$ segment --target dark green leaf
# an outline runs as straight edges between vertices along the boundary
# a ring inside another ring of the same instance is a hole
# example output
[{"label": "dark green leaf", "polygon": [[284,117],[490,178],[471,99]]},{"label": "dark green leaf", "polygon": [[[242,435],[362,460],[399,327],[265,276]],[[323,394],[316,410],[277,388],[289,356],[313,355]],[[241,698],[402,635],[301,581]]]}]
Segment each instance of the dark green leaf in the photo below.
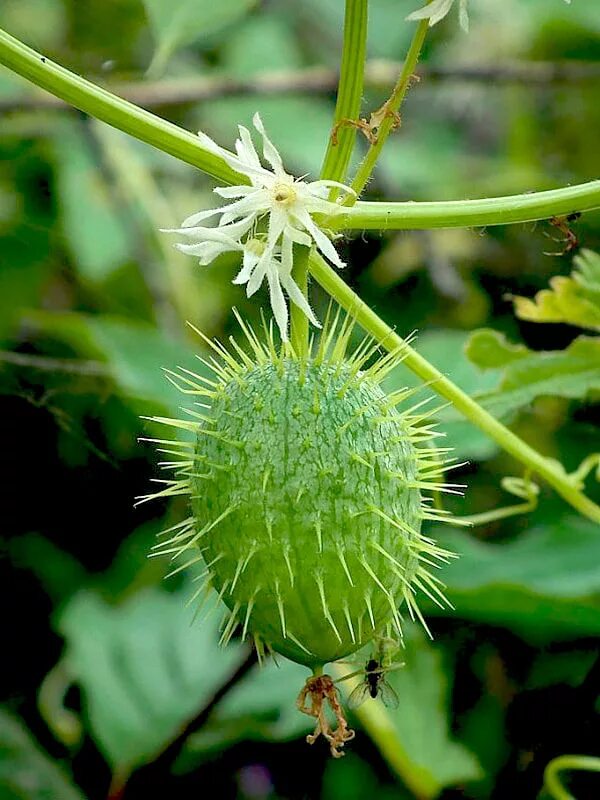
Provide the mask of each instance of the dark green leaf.
[{"label": "dark green leaf", "polygon": [[516,541],[502,544],[491,544],[479,541],[463,531],[435,531],[443,544],[458,553],[460,557],[444,568],[442,577],[448,588],[448,594],[459,616],[509,627],[530,639],[545,640],[553,635],[570,636],[600,635],[600,538],[596,524],[579,516],[569,515],[535,527]]},{"label": "dark green leaf", "polygon": [[261,668],[254,670],[235,686],[218,706],[208,723],[189,740],[187,759],[199,753],[205,755],[211,752],[218,751],[238,741],[247,740],[285,741],[309,732],[314,727],[309,719],[297,710],[295,700],[310,673],[305,668],[284,659],[277,665],[271,661]]},{"label": "dark green leaf", "polygon": [[[464,348],[468,338],[468,333],[464,331],[445,329],[425,332],[417,338],[414,346],[417,351],[469,394],[481,392],[496,385],[497,377],[482,373],[472,365],[465,355]],[[469,422],[460,418],[452,409],[445,409],[438,416],[441,431],[445,434],[443,446],[452,446],[458,459],[469,458],[483,460],[490,458],[497,452],[497,445]],[[392,373],[386,384],[386,390],[393,391],[404,386],[412,387],[420,385],[419,379],[405,367],[401,366]],[[433,392],[427,387],[415,400],[421,400]],[[434,408],[435,400],[429,405]]]},{"label": "dark green leaf", "polygon": [[99,164],[97,154],[92,150],[91,140],[84,135],[84,121],[77,124],[63,119],[58,126],[54,143],[57,166],[57,184],[61,218],[65,239],[72,254],[75,267],[85,282],[103,282],[113,274],[132,256],[126,230]]},{"label": "dark green leaf", "polygon": [[83,794],[73,785],[68,777],[50,757],[43,752],[37,743],[31,736],[23,723],[0,707],[0,797],[4,800],[84,800]]},{"label": "dark green leaf", "polygon": [[185,396],[166,380],[162,369],[170,369],[182,365],[200,374],[207,375],[207,369],[195,356],[203,353],[203,347],[199,345],[196,349],[170,338],[149,324],[129,319],[106,315],[58,314],[38,312],[30,315],[44,332],[70,345],[83,357],[99,359],[106,362],[119,394],[135,402],[136,409],[149,413],[158,406],[180,416],[180,406],[186,405]]}]

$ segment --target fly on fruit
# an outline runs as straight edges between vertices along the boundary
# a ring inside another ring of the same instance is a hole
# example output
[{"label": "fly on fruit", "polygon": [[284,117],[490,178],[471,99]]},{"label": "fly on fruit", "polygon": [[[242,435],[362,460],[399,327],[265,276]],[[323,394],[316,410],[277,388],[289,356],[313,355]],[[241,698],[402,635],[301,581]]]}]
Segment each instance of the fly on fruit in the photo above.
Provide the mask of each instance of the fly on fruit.
[{"label": "fly on fruit", "polygon": [[361,675],[362,679],[349,695],[347,703],[350,708],[357,708],[368,698],[380,698],[384,705],[390,708],[397,708],[399,704],[399,699],[396,692],[386,679],[386,673],[404,666],[403,662],[393,662],[391,658],[392,653],[399,648],[397,644],[393,639],[382,638],[378,640],[377,649],[366,662],[365,667],[350,673],[337,680],[336,683]]}]

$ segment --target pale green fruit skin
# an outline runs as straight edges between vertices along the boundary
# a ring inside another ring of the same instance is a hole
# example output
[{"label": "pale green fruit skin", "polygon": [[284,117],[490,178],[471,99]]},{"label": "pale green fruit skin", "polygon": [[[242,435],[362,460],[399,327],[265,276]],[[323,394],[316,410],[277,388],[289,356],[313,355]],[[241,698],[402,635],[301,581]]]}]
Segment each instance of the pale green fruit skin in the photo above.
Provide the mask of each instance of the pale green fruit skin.
[{"label": "pale green fruit skin", "polygon": [[[403,584],[408,585],[419,564],[415,553],[421,525],[421,496],[419,490],[405,485],[417,478],[417,454],[402,416],[386,404],[386,396],[373,380],[350,375],[347,365],[285,359],[279,366],[271,363],[254,366],[216,392],[205,430],[198,434],[196,447],[197,465],[191,483],[193,513],[198,529],[230,511],[200,542],[207,565],[215,559],[212,583],[230,609],[243,623],[250,598],[254,597],[247,630],[260,636],[272,649],[297,662],[311,666],[339,659],[360,648],[392,618],[392,604],[401,605]],[[415,533],[403,531],[372,509],[380,509],[389,519],[400,520]],[[370,597],[375,625],[368,614],[366,596]],[[376,548],[381,547],[397,561],[396,565]]]}]

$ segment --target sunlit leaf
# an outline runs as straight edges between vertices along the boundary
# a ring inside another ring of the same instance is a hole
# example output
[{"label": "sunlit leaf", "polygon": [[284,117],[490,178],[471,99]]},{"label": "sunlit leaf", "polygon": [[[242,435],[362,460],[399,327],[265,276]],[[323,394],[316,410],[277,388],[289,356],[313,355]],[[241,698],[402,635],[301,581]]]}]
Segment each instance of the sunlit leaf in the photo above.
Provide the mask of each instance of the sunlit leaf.
[{"label": "sunlit leaf", "polygon": [[84,800],[84,796],[72,783],[56,762],[43,752],[21,721],[0,707],[0,797],[4,800]]},{"label": "sunlit leaf", "polygon": [[215,615],[192,623],[193,610],[185,605],[190,593],[189,589],[170,594],[158,589],[147,589],[118,606],[109,606],[95,594],[83,592],[74,597],[60,617],[59,627],[66,640],[66,662],[73,677],[83,690],[87,714],[93,737],[114,771],[125,772],[152,759],[177,733],[183,724],[205,705],[243,657],[243,650],[235,646],[219,648]]},{"label": "sunlit leaf", "polygon": [[582,250],[581,254],[574,258],[575,267],[570,277],[556,276],[550,279],[551,288],[538,292],[533,300],[518,296],[513,297],[516,315],[521,319],[537,322],[561,322],[584,328],[600,331],[600,255],[590,250]]}]

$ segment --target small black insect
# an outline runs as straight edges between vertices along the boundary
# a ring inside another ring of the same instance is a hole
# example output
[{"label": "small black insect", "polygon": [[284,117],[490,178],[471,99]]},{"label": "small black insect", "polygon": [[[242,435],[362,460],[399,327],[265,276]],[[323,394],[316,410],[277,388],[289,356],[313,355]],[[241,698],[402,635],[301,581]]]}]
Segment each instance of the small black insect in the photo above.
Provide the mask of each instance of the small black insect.
[{"label": "small black insect", "polygon": [[375,698],[379,697],[384,704],[391,708],[397,708],[399,704],[399,699],[397,694],[390,684],[386,681],[385,674],[391,667],[384,667],[377,659],[371,658],[366,663],[363,675],[363,679],[361,683],[353,689],[348,699],[348,704],[350,708],[355,708],[362,704],[367,697]]},{"label": "small black insect", "polygon": [[377,653],[373,653],[367,661],[364,668],[353,672],[338,680],[343,681],[361,674],[363,680],[353,689],[348,698],[348,704],[349,708],[355,708],[362,704],[369,697],[375,699],[379,697],[386,707],[397,708],[399,704],[399,699],[396,692],[386,679],[386,673],[404,666],[405,664],[391,661],[390,654],[390,649],[397,649],[396,643],[389,639],[380,639]]}]

